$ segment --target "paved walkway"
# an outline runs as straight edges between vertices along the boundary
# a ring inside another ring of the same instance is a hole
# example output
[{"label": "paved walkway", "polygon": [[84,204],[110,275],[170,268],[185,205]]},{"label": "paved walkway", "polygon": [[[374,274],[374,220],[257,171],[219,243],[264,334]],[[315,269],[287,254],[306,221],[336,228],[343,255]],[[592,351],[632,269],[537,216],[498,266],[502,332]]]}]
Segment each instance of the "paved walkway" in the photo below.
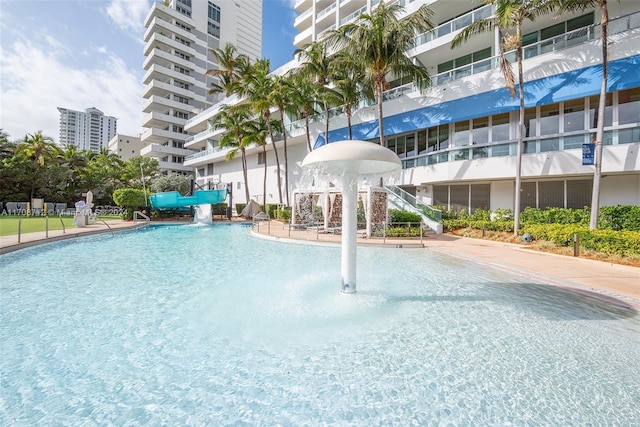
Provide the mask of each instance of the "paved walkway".
[{"label": "paved walkway", "polygon": [[[383,243],[382,239],[369,239],[358,237],[358,245],[381,245],[406,248],[419,247],[457,257],[517,274],[543,283],[575,289],[580,292],[594,294],[600,298],[609,299],[616,303],[640,310],[640,268],[581,258],[547,253],[528,249],[526,244],[516,244],[447,235],[437,235],[433,234],[423,239],[422,246],[419,239],[388,239]],[[341,240],[340,235],[312,231],[291,229],[273,220],[270,224],[261,223],[259,228],[254,228],[254,233],[263,237],[285,241],[290,240],[329,244],[339,244]]]},{"label": "paved walkway", "polygon": [[[581,292],[593,294],[600,298],[608,299],[618,304],[640,310],[640,268],[574,257],[551,254],[528,249],[525,244],[515,244],[446,235],[430,235],[421,241],[417,239],[369,239],[358,237],[358,245],[383,245],[392,248],[425,248],[417,250],[431,250],[507,271],[547,284],[571,288]],[[49,232],[47,237],[44,232],[22,234],[19,243],[16,235],[0,237],[0,254],[47,242],[79,237],[85,235],[137,227],[147,224],[143,221],[135,222],[110,219],[108,228],[104,223],[96,223],[83,228],[75,228]],[[261,223],[250,232],[255,236],[269,239],[310,244],[340,244],[341,236],[337,234],[324,233],[314,230],[295,230],[275,221]]]}]

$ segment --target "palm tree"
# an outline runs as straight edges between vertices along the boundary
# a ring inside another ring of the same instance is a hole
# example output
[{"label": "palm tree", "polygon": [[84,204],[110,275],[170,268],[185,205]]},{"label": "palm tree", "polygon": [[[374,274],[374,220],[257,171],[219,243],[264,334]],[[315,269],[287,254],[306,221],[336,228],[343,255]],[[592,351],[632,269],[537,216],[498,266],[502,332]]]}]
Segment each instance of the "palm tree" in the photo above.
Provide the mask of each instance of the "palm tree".
[{"label": "palm tree", "polygon": [[244,145],[249,145],[255,143],[261,146],[264,159],[263,193],[263,212],[267,212],[266,206],[267,194],[267,172],[268,170],[266,144],[267,146],[267,138],[269,135],[269,127],[279,129],[280,123],[274,119],[269,126],[263,116],[258,116],[258,118],[252,121],[247,122],[246,127],[247,134],[243,142]]},{"label": "palm tree", "polygon": [[246,55],[238,54],[235,46],[231,43],[227,43],[224,48],[220,48],[210,49],[210,51],[221,68],[207,70],[205,74],[210,76],[219,77],[220,84],[213,83],[211,88],[208,94],[220,93],[224,93],[226,97],[230,97],[233,93],[237,92],[237,84],[241,77],[242,73],[246,68],[249,63],[249,59]]},{"label": "palm tree", "polygon": [[299,58],[301,72],[311,77],[315,78],[320,90],[316,91],[323,103],[325,118],[325,143],[329,143],[329,109],[327,97],[322,89],[326,88],[329,82],[331,67],[331,59],[327,52],[327,45],[318,41],[316,41],[302,49],[297,49],[293,54]]},{"label": "palm tree", "polygon": [[224,105],[216,116],[212,120],[212,127],[215,129],[225,129],[226,131],[220,140],[219,148],[230,148],[226,155],[226,160],[231,161],[240,151],[245,189],[246,202],[250,202],[250,194],[248,186],[248,169],[246,157],[246,150],[247,146],[252,140],[246,137],[249,135],[249,124],[251,120],[251,110],[245,105],[235,105],[237,106]]},{"label": "palm tree", "polygon": [[285,196],[287,206],[290,206],[289,191],[289,172],[287,146],[287,133],[284,122],[284,118],[287,112],[295,112],[295,107],[291,102],[292,98],[291,77],[278,75],[273,78],[273,89],[268,96],[272,106],[273,105],[277,106],[280,117],[280,123],[282,128],[285,169]]},{"label": "palm tree", "polygon": [[320,89],[318,85],[312,80],[308,74],[297,71],[291,74],[291,86],[294,104],[298,107],[299,111],[305,119],[305,124],[308,152],[312,151],[310,131],[310,117],[317,113],[316,105],[318,97],[317,94]]},{"label": "palm tree", "polygon": [[598,223],[602,162],[605,106],[606,108],[606,96],[608,77],[608,35],[607,37],[608,15],[607,0],[550,0],[545,3],[551,10],[558,9],[557,15],[565,13],[582,11],[586,9],[599,8],[601,13],[601,38],[602,60],[602,79],[599,100],[596,135],[595,142],[594,175],[592,193],[592,199],[590,217],[590,229],[598,229]]},{"label": "palm tree", "polygon": [[272,142],[276,163],[279,203],[282,204],[282,185],[280,173],[280,166],[279,153],[277,149],[271,117],[271,108],[273,105],[269,96],[273,91],[273,78],[269,75],[270,63],[270,59],[259,59],[253,65],[250,71],[244,79],[241,88],[241,94],[246,97],[254,112],[262,115],[267,125],[269,136]]},{"label": "palm tree", "polygon": [[334,89],[331,94],[332,100],[335,104],[343,106],[348,126],[349,140],[353,139],[351,119],[353,110],[364,96],[360,83],[364,77],[364,71],[358,68],[358,64],[350,56],[339,53],[335,58],[332,64],[334,79]]},{"label": "palm tree", "polygon": [[344,25],[336,30],[329,31],[325,41],[330,49],[344,50],[350,57],[359,62],[359,68],[364,69],[366,81],[373,87],[378,106],[378,115],[380,139],[380,144],[384,146],[383,107],[382,95],[387,86],[387,76],[409,77],[422,88],[427,86],[430,82],[429,72],[423,66],[415,64],[405,53],[413,46],[415,36],[433,28],[431,21],[432,12],[425,4],[407,18],[400,20],[396,17],[403,12],[404,8],[398,4],[387,4],[381,1],[375,10],[370,14],[361,14],[356,22]]},{"label": "palm tree", "polygon": [[[496,10],[493,16],[475,22],[464,28],[452,41],[452,48],[456,48],[476,35],[484,32],[497,30],[503,34],[500,45],[500,67],[507,87],[512,97],[516,97],[515,82],[511,65],[504,55],[506,51],[515,49],[516,53],[518,72],[519,104],[519,123],[517,135],[516,166],[514,208],[514,236],[518,235],[520,222],[521,178],[521,166],[524,124],[524,91],[522,43],[522,25],[525,20],[533,20],[538,16],[549,11],[544,5],[547,0],[486,0],[485,3],[495,5]],[[510,35],[510,30],[515,32]]]},{"label": "palm tree", "polygon": [[[42,168],[49,162],[54,162],[56,161],[59,150],[58,146],[56,146],[51,137],[43,136],[42,131],[38,131],[34,134],[27,134],[16,150],[16,155],[33,160],[36,167],[36,178],[41,176]],[[31,190],[30,198],[33,199],[35,194],[35,185],[38,180],[34,178]]]}]

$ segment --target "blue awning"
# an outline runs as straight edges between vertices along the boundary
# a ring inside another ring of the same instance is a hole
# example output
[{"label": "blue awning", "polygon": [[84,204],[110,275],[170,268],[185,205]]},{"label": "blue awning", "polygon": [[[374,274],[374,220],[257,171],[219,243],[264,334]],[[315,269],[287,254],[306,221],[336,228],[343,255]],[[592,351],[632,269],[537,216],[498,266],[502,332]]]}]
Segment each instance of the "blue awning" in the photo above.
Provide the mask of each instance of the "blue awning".
[{"label": "blue awning", "polygon": [[[387,117],[383,121],[386,136],[427,128],[439,125],[512,111],[519,109],[519,99],[511,97],[506,87],[495,90]],[[524,83],[525,107],[549,104],[599,94],[602,81],[602,65],[596,65]],[[608,91],[611,92],[640,86],[640,54],[626,58],[609,62]],[[352,131],[354,139],[368,140],[379,137],[378,119],[354,125]],[[329,131],[331,142],[348,139],[348,127]],[[325,144],[325,137],[323,133],[315,140],[314,149]]]}]

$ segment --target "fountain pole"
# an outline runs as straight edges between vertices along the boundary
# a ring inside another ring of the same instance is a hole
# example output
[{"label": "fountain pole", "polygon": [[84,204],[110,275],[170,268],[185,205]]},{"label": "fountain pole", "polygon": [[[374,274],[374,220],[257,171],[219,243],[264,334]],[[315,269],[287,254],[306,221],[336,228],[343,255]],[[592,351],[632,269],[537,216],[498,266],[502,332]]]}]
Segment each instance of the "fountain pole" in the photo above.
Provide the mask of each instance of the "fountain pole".
[{"label": "fountain pole", "polygon": [[356,293],[356,273],[357,235],[357,200],[358,196],[357,189],[357,184],[358,174],[354,172],[345,172],[342,178],[342,246],[341,263],[342,279],[341,292],[346,293]]}]

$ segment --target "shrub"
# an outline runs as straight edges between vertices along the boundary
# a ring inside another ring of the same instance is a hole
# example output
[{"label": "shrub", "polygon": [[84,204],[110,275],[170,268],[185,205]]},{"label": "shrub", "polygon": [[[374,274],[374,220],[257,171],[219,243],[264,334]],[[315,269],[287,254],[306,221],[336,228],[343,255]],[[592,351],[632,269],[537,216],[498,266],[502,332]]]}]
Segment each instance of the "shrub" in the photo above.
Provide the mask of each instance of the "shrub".
[{"label": "shrub", "polygon": [[640,231],[640,206],[617,206],[601,207],[599,211],[599,227],[604,228],[609,228],[613,230],[623,230]]},{"label": "shrub", "polygon": [[395,209],[391,209],[388,211],[389,217],[389,224],[400,223],[419,223],[422,221],[422,217],[418,214],[412,212],[401,210]]},{"label": "shrub", "polygon": [[130,219],[133,217],[133,212],[137,209],[147,206],[147,202],[148,198],[146,194],[143,190],[132,188],[125,188],[121,189],[114,190],[113,197],[114,202],[117,205],[126,209],[125,213],[123,214],[123,218]]}]

